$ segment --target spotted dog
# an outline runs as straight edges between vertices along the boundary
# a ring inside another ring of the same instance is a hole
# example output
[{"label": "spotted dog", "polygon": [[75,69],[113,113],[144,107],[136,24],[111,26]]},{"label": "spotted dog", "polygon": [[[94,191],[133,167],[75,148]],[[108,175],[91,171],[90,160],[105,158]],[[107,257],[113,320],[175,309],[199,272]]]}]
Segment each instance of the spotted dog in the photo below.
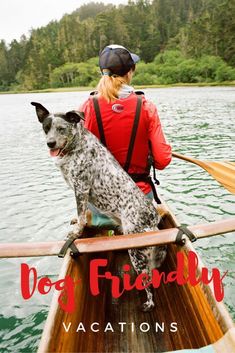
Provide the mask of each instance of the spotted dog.
[{"label": "spotted dog", "polygon": [[[121,225],[124,235],[132,233],[138,233],[157,229],[159,217],[151,201],[146,198],[142,192],[136,185],[111,154],[100,142],[94,135],[84,128],[83,123],[79,121],[83,118],[82,113],[71,111],[64,113],[51,114],[45,107],[38,103],[30,103],[36,107],[36,113],[45,133],[47,145],[49,147],[51,156],[57,157],[56,162],[69,186],[74,190],[76,199],[78,219],[77,230],[73,233],[72,237],[77,238],[80,236],[87,221],[86,216],[87,207],[89,202]],[[151,275],[151,270],[160,266],[164,260],[166,255],[166,246],[159,246],[137,249],[132,249],[128,250],[131,262],[137,274],[144,273]],[[154,306],[152,288],[146,288],[147,300],[142,306],[142,311],[150,311]]]}]

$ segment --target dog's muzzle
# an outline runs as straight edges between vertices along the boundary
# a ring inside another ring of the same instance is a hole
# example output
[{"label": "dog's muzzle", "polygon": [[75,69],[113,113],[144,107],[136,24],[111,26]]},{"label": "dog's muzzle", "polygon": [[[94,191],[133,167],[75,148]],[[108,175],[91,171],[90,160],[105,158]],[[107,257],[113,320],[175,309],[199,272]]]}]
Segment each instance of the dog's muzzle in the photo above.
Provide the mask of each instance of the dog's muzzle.
[{"label": "dog's muzzle", "polygon": [[50,156],[52,157],[56,157],[60,154],[61,150],[60,148],[55,148],[56,144],[56,141],[54,140],[50,140],[47,142],[47,146],[50,148],[49,153],[50,151]]},{"label": "dog's muzzle", "polygon": [[55,140],[51,140],[50,142],[50,139],[47,143],[47,146],[50,148],[49,153],[50,151],[50,156],[52,157],[56,157],[58,156],[63,157],[66,153],[65,149],[68,144],[68,141],[65,142],[63,146],[59,148],[55,148],[56,144],[56,141]]}]

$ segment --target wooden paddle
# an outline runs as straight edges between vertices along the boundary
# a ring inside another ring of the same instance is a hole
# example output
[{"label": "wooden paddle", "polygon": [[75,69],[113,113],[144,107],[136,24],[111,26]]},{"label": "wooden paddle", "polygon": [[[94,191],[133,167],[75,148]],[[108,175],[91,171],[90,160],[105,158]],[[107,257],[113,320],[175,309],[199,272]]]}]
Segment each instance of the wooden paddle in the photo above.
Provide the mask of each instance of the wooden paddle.
[{"label": "wooden paddle", "polygon": [[234,162],[224,161],[219,162],[213,161],[203,161],[195,159],[191,157],[188,157],[178,153],[174,152],[173,151],[172,155],[177,158],[193,163],[201,167],[205,170],[215,179],[229,191],[234,194],[235,194],[235,164]]},{"label": "wooden paddle", "polygon": [[[74,242],[80,253],[87,253],[108,251],[138,248],[146,246],[150,246],[174,243],[178,232],[178,228],[167,229],[136,234],[132,234],[124,236],[102,237],[78,239]],[[58,255],[65,241],[57,241],[55,242],[27,243],[4,243],[0,244],[0,258],[21,257],[49,256]],[[226,233],[235,231],[235,218],[230,218],[232,219],[222,220],[205,224],[201,224],[193,226],[189,226],[188,229],[195,234],[198,238],[202,238]]]}]

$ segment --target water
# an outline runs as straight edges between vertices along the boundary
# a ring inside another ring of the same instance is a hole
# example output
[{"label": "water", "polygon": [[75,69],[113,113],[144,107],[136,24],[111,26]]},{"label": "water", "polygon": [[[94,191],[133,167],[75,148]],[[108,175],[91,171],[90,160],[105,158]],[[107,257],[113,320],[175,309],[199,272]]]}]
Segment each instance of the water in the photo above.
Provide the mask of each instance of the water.
[{"label": "water", "polygon": [[[1,221],[0,226],[0,242],[43,241],[63,239],[68,230],[69,221],[77,213],[73,193],[69,190],[48,154],[43,134],[33,108],[29,103],[33,101],[40,102],[52,111],[64,111],[76,108],[87,98],[88,92],[73,92],[67,93],[0,95],[0,159],[1,163],[0,186],[1,201],[0,206]],[[200,159],[223,160],[235,160],[235,88],[212,87],[214,88],[185,88],[145,89],[146,97],[156,103],[165,133],[175,151]],[[36,295],[28,301],[21,299],[19,276],[21,263],[25,262],[36,267],[39,276],[49,275],[55,280],[61,265],[60,258],[1,259],[0,285],[0,351],[5,353],[12,352],[35,352],[51,300],[51,296]],[[196,224],[235,216],[235,198],[200,168],[190,163],[174,159],[168,168],[157,173],[161,183],[160,191],[180,221],[187,224]],[[225,303],[235,320],[235,292],[234,287],[235,255],[235,233],[201,240],[194,244],[208,268],[217,267],[223,272],[229,270],[225,281]]]}]

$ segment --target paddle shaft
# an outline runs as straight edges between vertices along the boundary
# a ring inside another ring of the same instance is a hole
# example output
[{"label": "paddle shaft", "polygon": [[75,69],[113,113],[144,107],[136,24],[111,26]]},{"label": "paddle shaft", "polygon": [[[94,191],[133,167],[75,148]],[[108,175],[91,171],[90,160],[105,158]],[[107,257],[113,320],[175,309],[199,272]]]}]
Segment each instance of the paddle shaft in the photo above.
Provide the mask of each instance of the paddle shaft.
[{"label": "paddle shaft", "polygon": [[186,156],[183,155],[175,152],[172,152],[172,156],[173,156],[180,159],[191,162],[192,163],[198,164],[201,165],[198,163],[200,162],[190,157]]},{"label": "paddle shaft", "polygon": [[190,162],[191,163],[195,164],[199,166],[205,170],[210,174],[213,176],[211,173],[211,171],[210,162],[211,164],[214,162],[204,161],[198,160],[191,157],[186,156],[179,153],[173,152],[172,151],[172,156],[173,156],[179,159]]},{"label": "paddle shaft", "polygon": [[[131,234],[124,236],[102,237],[79,239],[75,240],[75,244],[81,254],[87,253],[120,250],[145,247],[146,246],[150,246],[174,243],[178,232],[178,228],[167,229],[136,234]],[[19,243],[6,243],[0,244],[0,258],[25,257],[48,256],[57,256],[65,241],[55,241],[57,242]],[[212,223],[190,226],[187,228],[199,238],[203,238],[235,231],[235,218],[217,221]]]}]

